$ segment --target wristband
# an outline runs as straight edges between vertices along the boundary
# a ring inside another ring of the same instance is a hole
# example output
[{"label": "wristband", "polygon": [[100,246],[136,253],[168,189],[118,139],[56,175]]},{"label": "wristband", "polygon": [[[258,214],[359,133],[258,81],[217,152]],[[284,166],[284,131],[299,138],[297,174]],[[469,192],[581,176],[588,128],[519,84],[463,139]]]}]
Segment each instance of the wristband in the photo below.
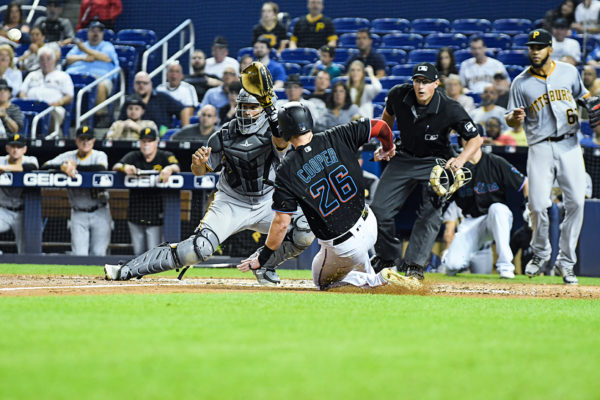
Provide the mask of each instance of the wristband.
[{"label": "wristband", "polygon": [[266,263],[274,252],[275,251],[269,248],[265,245],[262,249],[258,257],[258,261],[261,267]]}]

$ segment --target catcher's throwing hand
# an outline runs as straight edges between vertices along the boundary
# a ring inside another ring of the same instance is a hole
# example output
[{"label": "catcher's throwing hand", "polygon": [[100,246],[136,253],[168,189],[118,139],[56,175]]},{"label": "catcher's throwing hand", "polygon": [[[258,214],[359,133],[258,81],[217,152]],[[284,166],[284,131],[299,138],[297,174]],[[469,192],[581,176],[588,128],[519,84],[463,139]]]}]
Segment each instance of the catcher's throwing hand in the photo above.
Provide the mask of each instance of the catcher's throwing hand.
[{"label": "catcher's throwing hand", "polygon": [[454,157],[449,159],[446,163],[444,168],[449,169],[453,171],[457,171],[463,167],[464,165],[464,161],[459,160],[461,159],[455,158]]},{"label": "catcher's throwing hand", "polygon": [[242,272],[246,272],[260,268],[260,264],[258,260],[258,256],[253,258],[249,258],[242,261],[237,267],[238,270]]},{"label": "catcher's throwing hand", "polygon": [[394,144],[391,149],[386,152],[387,151],[384,151],[382,147],[380,147],[375,151],[374,156],[374,161],[388,161],[395,155],[396,151],[396,147]]},{"label": "catcher's throwing hand", "polygon": [[518,122],[523,122],[525,118],[526,115],[525,110],[523,106],[520,107],[515,109],[514,108],[512,115],[513,119],[520,121]]},{"label": "catcher's throwing hand", "polygon": [[211,147],[202,146],[202,147],[197,150],[192,156],[192,165],[200,167],[206,164],[210,156],[211,152]]}]

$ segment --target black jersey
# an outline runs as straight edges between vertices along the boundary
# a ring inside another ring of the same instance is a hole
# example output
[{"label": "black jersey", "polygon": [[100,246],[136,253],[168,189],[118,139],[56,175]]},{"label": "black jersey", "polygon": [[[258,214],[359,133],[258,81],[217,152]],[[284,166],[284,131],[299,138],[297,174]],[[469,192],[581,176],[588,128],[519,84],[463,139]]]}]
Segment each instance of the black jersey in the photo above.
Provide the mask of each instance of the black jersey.
[{"label": "black jersey", "polygon": [[330,18],[320,15],[313,19],[310,14],[305,17],[300,19],[294,26],[292,40],[296,41],[297,47],[302,48],[313,48],[318,49],[332,40],[337,40],[334,24]]},{"label": "black jersey", "polygon": [[277,169],[273,202],[273,210],[285,213],[295,212],[299,203],[316,238],[327,240],[340,236],[353,226],[361,215],[365,205],[364,186],[361,168],[355,156],[357,149],[369,140],[371,131],[370,119],[362,118],[351,123],[335,127],[314,135],[310,143],[289,151]]},{"label": "black jersey", "polygon": [[282,40],[287,40],[287,32],[281,23],[277,23],[272,30],[267,30],[262,24],[258,24],[254,26],[253,31],[253,37],[252,44],[256,43],[257,39],[261,36],[267,37],[270,41],[270,48],[278,49]]},{"label": "black jersey", "polygon": [[434,156],[449,159],[452,155],[449,136],[453,129],[462,137],[467,140],[477,136],[478,132],[475,124],[459,103],[449,98],[440,90],[436,90],[430,103],[423,111],[419,110],[412,84],[395,85],[388,93],[385,109],[391,115],[395,116],[401,139],[401,149],[410,154],[420,157]]},{"label": "black jersey", "polygon": [[454,197],[457,204],[463,211],[463,214],[477,217],[487,214],[489,207],[494,203],[500,203],[507,204],[506,189],[511,188],[518,191],[522,189],[526,179],[518,170],[502,157],[492,154],[483,153],[480,160],[476,165],[466,162],[465,167],[470,169],[472,173],[472,180],[467,184],[458,190]]}]

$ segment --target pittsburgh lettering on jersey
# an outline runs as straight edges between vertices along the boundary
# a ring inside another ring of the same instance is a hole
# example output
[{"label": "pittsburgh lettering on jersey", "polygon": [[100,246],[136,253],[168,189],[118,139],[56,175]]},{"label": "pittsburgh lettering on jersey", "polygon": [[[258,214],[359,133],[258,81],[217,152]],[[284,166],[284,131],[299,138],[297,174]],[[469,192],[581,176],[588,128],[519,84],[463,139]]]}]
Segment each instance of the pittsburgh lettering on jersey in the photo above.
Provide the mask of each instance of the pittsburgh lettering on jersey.
[{"label": "pittsburgh lettering on jersey", "polygon": [[540,111],[551,102],[556,101],[565,101],[569,102],[574,103],[572,95],[570,91],[565,89],[555,89],[548,92],[539,97],[529,106],[529,110],[532,115],[534,115]]},{"label": "pittsburgh lettering on jersey", "polygon": [[308,184],[318,173],[324,169],[324,166],[329,166],[334,164],[338,162],[338,156],[333,148],[329,148],[317,154],[307,161],[296,173],[300,178],[303,182]]}]

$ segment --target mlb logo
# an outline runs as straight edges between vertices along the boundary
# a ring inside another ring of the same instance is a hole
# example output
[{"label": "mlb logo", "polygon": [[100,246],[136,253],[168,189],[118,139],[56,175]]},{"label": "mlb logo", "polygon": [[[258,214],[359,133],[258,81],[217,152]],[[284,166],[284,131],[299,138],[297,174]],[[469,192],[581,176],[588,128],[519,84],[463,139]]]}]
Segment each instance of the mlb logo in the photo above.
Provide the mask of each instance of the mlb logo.
[{"label": "mlb logo", "polygon": [[6,172],[1,174],[0,175],[0,186],[12,186],[13,182],[13,176],[11,172]]},{"label": "mlb logo", "polygon": [[420,65],[422,66],[418,66],[417,71],[422,72],[427,72],[428,70],[428,66],[424,65]]},{"label": "mlb logo", "polygon": [[199,189],[212,189],[215,187],[216,181],[215,177],[211,175],[207,175],[203,176],[195,176],[194,179],[194,188]]},{"label": "mlb logo", "polygon": [[93,179],[92,183],[93,187],[112,187],[113,185],[113,175],[109,174],[95,174],[94,176],[93,174]]}]

